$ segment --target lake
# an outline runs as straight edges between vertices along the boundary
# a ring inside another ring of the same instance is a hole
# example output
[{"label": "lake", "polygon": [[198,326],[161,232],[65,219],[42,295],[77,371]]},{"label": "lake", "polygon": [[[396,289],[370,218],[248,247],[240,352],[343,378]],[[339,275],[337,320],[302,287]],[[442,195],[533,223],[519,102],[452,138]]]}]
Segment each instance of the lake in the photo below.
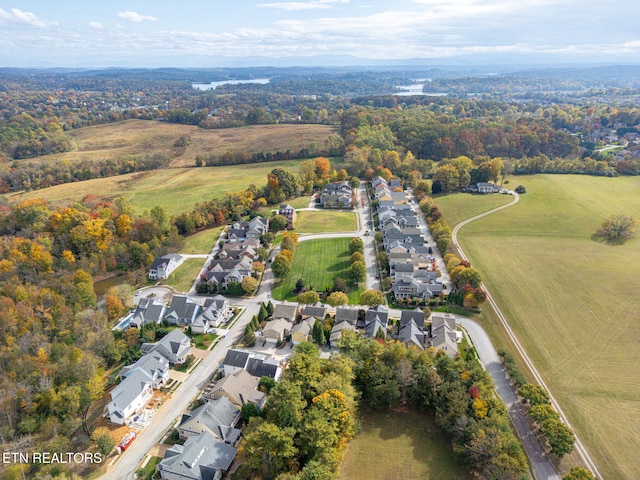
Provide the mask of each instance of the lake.
[{"label": "lake", "polygon": [[208,84],[198,83],[193,83],[192,86],[195,89],[203,91],[211,90],[215,90],[218,86],[223,85],[230,84],[230,85],[255,83],[256,84],[266,84],[270,82],[270,79],[263,78],[263,79],[237,80],[231,80],[212,82]]}]

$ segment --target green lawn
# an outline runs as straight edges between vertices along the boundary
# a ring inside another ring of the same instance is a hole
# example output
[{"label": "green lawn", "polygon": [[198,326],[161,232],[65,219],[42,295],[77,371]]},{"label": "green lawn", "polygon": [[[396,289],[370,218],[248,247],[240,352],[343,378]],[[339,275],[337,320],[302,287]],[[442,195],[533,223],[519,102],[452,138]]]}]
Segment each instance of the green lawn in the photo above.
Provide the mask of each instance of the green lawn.
[{"label": "green lawn", "polygon": [[185,293],[189,291],[198,274],[202,268],[205,260],[201,258],[191,258],[185,260],[169,277],[164,283],[175,288],[179,292],[183,292]]},{"label": "green lawn", "polygon": [[266,184],[267,174],[275,168],[284,168],[296,174],[298,166],[303,160],[284,161],[220,167],[178,168],[165,169],[90,180],[60,185],[36,191],[6,195],[9,203],[32,198],[45,198],[54,205],[80,201],[88,194],[97,193],[106,199],[113,199],[119,196],[127,198],[135,208],[138,214],[157,205],[161,206],[170,215],[191,210],[195,203],[221,197],[226,193],[246,189],[251,183],[260,187]]},{"label": "green lawn", "polygon": [[159,464],[162,459],[161,457],[152,456],[147,463],[144,468],[140,469],[139,474],[137,478],[141,480],[151,480],[156,470],[156,466]]},{"label": "green lawn", "polygon": [[457,224],[466,219],[492,209],[508,203],[512,201],[514,197],[510,195],[494,194],[485,194],[455,193],[450,195],[435,197],[434,202],[442,212],[446,207],[446,219],[449,226],[453,229]]},{"label": "green lawn", "polygon": [[351,211],[312,210],[314,211],[298,211],[294,228],[297,233],[315,233],[338,232],[345,232],[357,230],[357,222],[356,213]]},{"label": "green lawn", "polygon": [[202,254],[208,254],[216,243],[224,226],[220,226],[213,228],[204,230],[185,237],[185,243],[183,248],[177,253],[191,254],[189,253]]},{"label": "green lawn", "polygon": [[304,208],[308,208],[311,198],[310,194],[305,196],[299,197],[291,199],[285,202],[290,205],[295,209]]},{"label": "green lawn", "polygon": [[451,451],[450,443],[437,427],[432,418],[426,415],[410,411],[402,412],[389,410],[377,411],[361,409],[360,414],[361,430],[349,445],[343,459],[339,479],[350,480],[369,480],[373,479],[392,480],[437,480],[470,479],[471,475],[461,466]]},{"label": "green lawn", "polygon": [[[640,177],[607,178],[565,175],[540,175],[516,178],[527,190],[517,205],[479,220],[461,229],[458,240],[479,271],[519,338],[606,478],[623,479],[640,478],[640,357],[640,314],[638,308],[638,280],[640,273],[640,239],[636,238],[621,246],[611,246],[594,240],[592,236],[602,220],[612,213],[638,216],[640,209]],[[442,197],[437,204],[448,219],[448,203]]]},{"label": "green lawn", "polygon": [[[324,291],[333,287],[333,277],[338,276],[345,278],[345,273],[349,266],[349,246],[350,238],[336,238],[304,241],[299,243],[294,258],[290,275],[279,285],[273,291],[273,298],[280,300],[295,300],[295,295],[291,293],[295,286],[296,281],[301,278],[316,291]],[[348,293],[350,303],[354,304],[358,301],[360,292],[365,289],[361,288]]]}]

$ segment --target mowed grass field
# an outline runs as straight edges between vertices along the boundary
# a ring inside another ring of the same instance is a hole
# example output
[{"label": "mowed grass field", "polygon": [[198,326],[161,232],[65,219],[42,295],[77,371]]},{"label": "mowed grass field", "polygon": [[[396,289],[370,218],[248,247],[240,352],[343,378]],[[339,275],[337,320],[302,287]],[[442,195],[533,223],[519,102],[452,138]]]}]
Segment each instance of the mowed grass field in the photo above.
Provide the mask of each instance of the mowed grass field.
[{"label": "mowed grass field", "polygon": [[[352,238],[335,238],[333,239],[323,239],[304,241],[299,243],[293,260],[291,273],[284,281],[273,290],[273,297],[278,300],[295,300],[296,295],[291,293],[298,279],[302,278],[307,286],[311,286],[315,291],[326,291],[333,287],[333,277],[338,276],[346,279],[346,271],[349,267],[349,243]],[[361,288],[348,293],[350,304],[357,304],[360,293],[365,289]]]},{"label": "mowed grass field", "polygon": [[218,226],[218,227],[207,229],[185,237],[185,242],[183,248],[177,253],[190,254],[192,253],[197,254],[209,254],[218,240],[224,226]]},{"label": "mowed grass field", "polygon": [[267,174],[275,168],[284,168],[297,174],[298,166],[303,160],[284,161],[232,166],[189,168],[175,168],[136,173],[60,185],[30,192],[4,195],[10,203],[33,198],[46,198],[52,205],[66,204],[82,200],[86,195],[95,193],[108,201],[120,196],[127,198],[139,214],[158,205],[164,208],[167,214],[171,215],[191,210],[197,202],[201,202],[221,197],[226,193],[245,189],[251,184],[261,187],[267,183]]},{"label": "mowed grass field", "polygon": [[[196,156],[221,155],[229,151],[234,152],[242,151],[248,153],[284,151],[288,149],[295,151],[308,147],[313,141],[321,148],[326,138],[337,131],[336,127],[321,125],[282,124],[274,125],[264,125],[208,130],[195,126],[175,124],[166,122],[138,120],[129,120],[120,122],[82,128],[71,132],[77,148],[73,151],[30,159],[30,162],[67,160],[72,161],[83,160],[99,160],[129,155],[167,153],[172,157],[172,166],[194,166]],[[192,139],[184,149],[176,149],[173,144],[183,135],[187,135]]]},{"label": "mowed grass field", "polygon": [[446,220],[448,224],[452,229],[455,225],[468,218],[508,203],[513,200],[513,196],[509,195],[495,194],[483,194],[456,193],[445,196],[439,196],[434,198],[434,203],[440,208],[440,202],[446,205]]},{"label": "mowed grass field", "polygon": [[363,409],[360,412],[361,429],[349,445],[343,459],[339,479],[344,480],[370,480],[374,479],[387,480],[443,480],[468,479],[472,478],[456,459],[451,450],[449,441],[440,431],[431,418],[423,414],[410,411],[405,412],[388,410],[378,411]]},{"label": "mowed grass field", "polygon": [[[540,175],[517,178],[528,189],[517,205],[479,220],[461,229],[458,240],[475,266],[480,270],[485,282],[575,429],[606,479],[640,479],[640,373],[640,237],[619,246],[611,246],[593,239],[592,235],[606,217],[612,213],[640,216],[640,177],[607,178],[564,175]],[[449,210],[448,199],[444,196],[436,202],[447,219]]]},{"label": "mowed grass field", "polygon": [[188,292],[203,266],[205,261],[203,258],[188,258],[163,282],[167,285],[172,286],[179,292],[184,293]]},{"label": "mowed grass field", "polygon": [[296,221],[294,227],[296,233],[309,233],[342,232],[355,231],[357,228],[357,219],[355,211],[339,211],[317,210],[305,210],[297,212]]}]

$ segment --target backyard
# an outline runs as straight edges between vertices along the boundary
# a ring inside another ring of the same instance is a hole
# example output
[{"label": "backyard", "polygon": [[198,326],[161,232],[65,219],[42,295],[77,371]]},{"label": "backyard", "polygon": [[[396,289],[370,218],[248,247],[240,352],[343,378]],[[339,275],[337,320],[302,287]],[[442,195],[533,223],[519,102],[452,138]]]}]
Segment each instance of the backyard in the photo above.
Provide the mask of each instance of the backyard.
[{"label": "backyard", "polygon": [[[640,478],[640,378],[640,342],[637,283],[640,273],[640,262],[630,260],[640,258],[640,239],[634,239],[620,246],[611,246],[596,240],[593,235],[600,223],[611,213],[631,215],[640,213],[640,177],[611,178],[567,175],[537,175],[517,178],[528,189],[518,204],[465,226],[459,233],[459,242],[478,270],[523,345],[606,478]],[[455,208],[459,213],[452,216],[460,220],[465,217],[459,196],[437,198],[437,204],[452,227],[456,224],[449,219],[449,210]],[[469,196],[469,217],[476,213],[475,197]],[[487,324],[487,328],[495,339],[495,325]]]},{"label": "backyard", "polygon": [[470,479],[471,475],[461,466],[451,450],[449,441],[440,431],[432,418],[424,414],[408,411],[383,410],[379,411],[362,409],[358,412],[362,428],[349,445],[343,459],[339,479],[344,480],[369,480],[373,479],[394,480],[410,480]]},{"label": "backyard", "polygon": [[[335,238],[304,241],[299,243],[293,260],[291,272],[287,278],[273,290],[273,298],[280,300],[295,300],[296,295],[291,293],[298,279],[302,278],[306,286],[310,286],[317,291],[325,291],[332,288],[334,276],[339,276],[346,279],[346,271],[349,267],[349,243],[352,238]],[[350,303],[357,304],[362,287],[348,293]]]}]

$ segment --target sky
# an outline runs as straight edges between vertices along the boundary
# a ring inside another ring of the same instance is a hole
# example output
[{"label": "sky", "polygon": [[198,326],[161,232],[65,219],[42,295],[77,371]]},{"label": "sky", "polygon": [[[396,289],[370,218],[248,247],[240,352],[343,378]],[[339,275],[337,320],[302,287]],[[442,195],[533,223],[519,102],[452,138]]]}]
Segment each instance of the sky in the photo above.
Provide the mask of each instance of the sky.
[{"label": "sky", "polygon": [[434,64],[504,62],[569,63],[640,63],[640,15],[637,0],[619,0],[613,3],[596,0],[307,0],[288,1],[268,0],[96,0],[0,0],[0,67],[80,67],[135,66],[145,67],[176,66],[206,67],[314,64],[369,64],[379,62],[419,60]]}]

